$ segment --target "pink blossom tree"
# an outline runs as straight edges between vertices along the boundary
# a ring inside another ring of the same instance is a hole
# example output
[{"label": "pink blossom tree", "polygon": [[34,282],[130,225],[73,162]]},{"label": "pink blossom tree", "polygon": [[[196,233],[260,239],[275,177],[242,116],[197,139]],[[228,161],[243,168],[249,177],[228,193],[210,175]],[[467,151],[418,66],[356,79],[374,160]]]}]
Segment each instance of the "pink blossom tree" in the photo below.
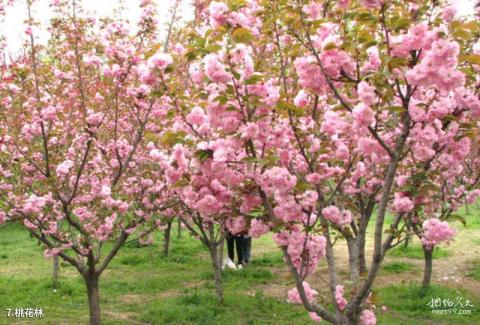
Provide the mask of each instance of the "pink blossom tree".
[{"label": "pink blossom tree", "polygon": [[[322,318],[336,324],[373,324],[375,320],[368,298],[386,252],[401,240],[397,235],[416,204],[398,183],[404,177],[403,166],[408,165],[411,153],[419,167],[429,163],[434,173],[445,167],[449,172],[472,148],[467,144],[468,132],[461,125],[473,130],[480,115],[474,68],[477,59],[468,40],[479,29],[476,24],[454,18],[454,10],[439,3],[406,6],[401,1],[346,1],[319,3],[315,1],[276,2],[272,4],[260,1],[213,1],[204,12],[204,22],[196,26],[184,56],[191,79],[177,101],[173,100],[171,109],[179,113],[176,119],[185,132],[189,149],[199,155],[194,170],[215,166],[215,172],[224,175],[234,172],[243,175],[239,183],[224,184],[246,210],[231,208],[234,219],[256,216],[276,232],[275,236],[297,285],[290,295],[292,301],[301,302],[316,320]],[[345,291],[338,274],[333,246],[337,239],[347,238],[351,258],[358,260],[368,220],[374,212],[375,216],[374,250],[370,267],[362,281],[354,281],[351,297],[344,297]],[[334,312],[315,302],[315,292],[304,280],[316,271],[319,260],[325,257],[328,264],[329,284]],[[205,183],[195,191],[188,178],[187,193],[192,196],[194,209],[204,209],[197,202],[204,203],[202,193],[215,197],[215,189]],[[208,197],[208,210],[206,216],[220,212],[223,201]],[[386,228],[385,218],[388,210],[394,213],[393,222]],[[421,178],[417,187],[425,187],[428,179]],[[453,159],[448,164],[435,161],[446,157]],[[183,175],[189,175],[188,171],[178,171]]]},{"label": "pink blossom tree", "polygon": [[162,118],[166,113],[164,90],[159,80],[166,79],[173,59],[157,46],[155,9],[150,0],[141,1],[142,15],[135,34],[130,33],[131,26],[125,20],[98,20],[84,15],[75,1],[53,1],[55,16],[51,22],[51,37],[47,46],[36,44],[37,25],[32,12],[33,1],[27,1],[29,15],[24,54],[0,66],[0,121],[1,128],[0,181],[1,221],[8,217],[21,223],[40,242],[46,247],[45,256],[58,256],[75,267],[84,279],[88,295],[91,324],[100,324],[99,278],[126,241],[137,233],[143,235],[158,226],[156,215],[171,208],[176,204],[168,194],[163,172],[148,157],[153,144],[146,141],[150,133],[160,134],[165,127]]}]

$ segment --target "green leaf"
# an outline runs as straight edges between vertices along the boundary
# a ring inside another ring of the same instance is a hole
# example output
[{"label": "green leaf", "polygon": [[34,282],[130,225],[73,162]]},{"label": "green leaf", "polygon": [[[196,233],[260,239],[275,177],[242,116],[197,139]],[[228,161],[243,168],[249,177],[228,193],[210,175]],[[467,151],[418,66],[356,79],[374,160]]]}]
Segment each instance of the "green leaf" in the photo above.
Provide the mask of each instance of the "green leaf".
[{"label": "green leaf", "polygon": [[164,93],[162,90],[156,89],[157,90],[153,90],[151,93],[151,96],[156,97],[162,97]]},{"label": "green leaf", "polygon": [[160,139],[160,142],[164,145],[171,147],[172,147],[176,144],[181,143],[183,143],[187,134],[183,131],[174,132],[172,131],[168,131],[164,133]]},{"label": "green leaf", "polygon": [[197,55],[196,54],[195,50],[193,50],[188,52],[185,54],[185,58],[186,57],[188,62],[194,61],[195,60]]},{"label": "green leaf", "polygon": [[332,50],[336,48],[337,47],[335,43],[331,42],[327,44],[326,44],[323,49],[326,51],[328,50]]},{"label": "green leaf", "polygon": [[243,162],[253,163],[258,162],[258,158],[256,157],[245,157],[242,159],[242,163]]},{"label": "green leaf", "polygon": [[234,30],[232,34],[233,37],[236,42],[245,43],[247,43],[253,40],[254,40],[254,38],[250,30],[246,28],[242,27],[239,27]]},{"label": "green leaf", "polygon": [[448,219],[460,221],[458,222],[461,222],[466,228],[467,224],[465,218],[460,215],[456,214],[450,214],[448,218]]},{"label": "green leaf", "polygon": [[253,218],[256,218],[265,216],[265,211],[264,209],[256,208],[255,209],[249,212],[248,215],[249,216]]},{"label": "green leaf", "polygon": [[388,66],[392,69],[402,66],[406,66],[408,65],[408,61],[406,58],[394,57],[388,62]]},{"label": "green leaf", "polygon": [[246,86],[247,85],[250,85],[255,84],[263,80],[263,75],[259,74],[253,74],[250,78],[245,81]]},{"label": "green leaf", "polygon": [[405,111],[405,108],[402,106],[390,106],[386,108],[388,110],[393,112],[397,112],[399,113]]},{"label": "green leaf", "polygon": [[200,162],[204,162],[210,158],[212,158],[214,153],[213,150],[209,149],[205,149],[207,150],[200,150],[196,151],[194,155]]},{"label": "green leaf", "polygon": [[311,184],[307,182],[302,180],[298,180],[296,186],[295,185],[295,190],[300,193],[302,193],[312,188],[312,186]]},{"label": "green leaf", "polygon": [[173,184],[172,185],[173,188],[177,188],[186,186],[190,183],[189,182],[187,179],[183,178],[179,180]]},{"label": "green leaf", "polygon": [[279,157],[275,156],[271,155],[273,156],[267,156],[261,159],[260,162],[262,166],[271,167],[275,166],[277,163],[279,159]]},{"label": "green leaf", "polygon": [[467,30],[463,29],[460,29],[453,31],[452,34],[456,39],[459,39],[467,41],[471,39],[472,39],[473,36],[472,33]]},{"label": "green leaf", "polygon": [[480,55],[470,55],[466,54],[468,55],[460,55],[459,58],[460,61],[469,63],[474,64],[480,65]]}]

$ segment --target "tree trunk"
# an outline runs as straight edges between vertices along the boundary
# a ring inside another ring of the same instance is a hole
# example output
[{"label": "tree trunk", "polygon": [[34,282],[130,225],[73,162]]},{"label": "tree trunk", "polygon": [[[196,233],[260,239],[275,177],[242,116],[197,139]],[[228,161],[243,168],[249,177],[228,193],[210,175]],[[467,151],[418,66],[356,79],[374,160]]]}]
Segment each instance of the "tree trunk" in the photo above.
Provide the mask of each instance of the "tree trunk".
[{"label": "tree trunk", "polygon": [[224,300],[222,281],[221,274],[221,262],[219,258],[219,253],[215,244],[210,244],[209,250],[210,250],[211,259],[214,271],[214,275],[216,292],[216,296],[219,302],[219,303],[223,304]]},{"label": "tree trunk", "polygon": [[349,258],[350,280],[354,283],[355,287],[358,283],[359,279],[359,257],[358,242],[357,242],[359,238],[354,238],[352,239],[348,239],[347,242]]},{"label": "tree trunk", "polygon": [[432,248],[428,248],[424,246],[422,246],[424,254],[424,274],[423,278],[422,287],[424,289],[428,288],[430,285],[432,275],[433,257],[433,246]]},{"label": "tree trunk", "polygon": [[167,224],[167,227],[164,231],[163,251],[163,255],[164,257],[168,257],[169,252],[169,248],[171,233],[171,229],[173,221],[174,220],[170,220]]},{"label": "tree trunk", "polygon": [[59,266],[59,257],[58,255],[54,255],[53,258],[53,264],[52,281],[52,285],[53,289],[57,289],[58,288]]},{"label": "tree trunk", "polygon": [[365,249],[366,242],[365,238],[365,234],[359,238],[358,243],[359,265],[359,274],[362,275],[366,274],[367,272],[366,262]]},{"label": "tree trunk", "polygon": [[90,325],[100,325],[101,323],[100,307],[99,292],[99,276],[95,275],[89,275],[85,276],[85,281],[87,289],[89,306],[90,316]]},{"label": "tree trunk", "polygon": [[180,218],[177,218],[177,238],[181,238],[182,230],[182,224]]}]

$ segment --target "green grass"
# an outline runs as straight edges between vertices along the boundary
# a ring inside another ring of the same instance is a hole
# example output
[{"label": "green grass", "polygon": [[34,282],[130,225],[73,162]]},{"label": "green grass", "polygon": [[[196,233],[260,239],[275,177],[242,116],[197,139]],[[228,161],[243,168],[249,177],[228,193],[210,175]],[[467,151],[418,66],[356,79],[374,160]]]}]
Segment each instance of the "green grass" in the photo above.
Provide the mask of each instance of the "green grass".
[{"label": "green grass", "polygon": [[209,324],[284,324],[312,324],[306,312],[301,307],[286,303],[276,299],[266,297],[260,292],[250,295],[241,294],[237,291],[227,291],[224,305],[219,305],[213,294],[208,294],[198,290],[187,290],[179,296],[166,299],[158,300],[153,301],[145,306],[145,312],[140,319],[147,322],[154,319],[156,324]]},{"label": "green grass", "polygon": [[383,271],[387,273],[391,273],[395,274],[407,272],[414,270],[414,266],[412,264],[403,262],[392,262],[388,263],[384,263],[383,266]]},{"label": "green grass", "polygon": [[[289,304],[283,299],[277,299],[264,296],[258,286],[274,282],[277,276],[272,270],[273,266],[284,266],[280,252],[270,252],[254,258],[251,263],[241,271],[226,271],[222,274],[225,294],[225,304],[220,306],[214,296],[213,274],[208,254],[202,244],[184,232],[181,239],[176,238],[176,231],[173,232],[170,255],[166,258],[161,256],[161,234],[157,235],[157,241],[150,247],[140,247],[133,241],[124,246],[100,279],[101,308],[105,324],[130,324],[137,321],[154,324],[291,324],[297,320],[302,324],[312,323],[303,307]],[[52,260],[43,258],[43,250],[20,226],[10,225],[0,228],[0,309],[20,307],[40,307],[44,309],[46,317],[35,322],[39,324],[86,324],[88,314],[86,292],[83,281],[74,268],[65,263],[61,263],[60,284],[58,291],[54,292],[51,285]],[[12,318],[0,317],[0,325],[12,324]],[[270,237],[261,241],[271,241]],[[253,246],[255,251],[255,240]]]},{"label": "green grass", "polygon": [[457,212],[457,214],[463,216],[466,222],[466,227],[458,221],[455,222],[457,227],[461,229],[480,229],[480,201],[476,203],[468,206],[468,209],[464,206],[460,208]]},{"label": "green grass", "polygon": [[[153,246],[140,247],[133,241],[124,246],[100,280],[101,307],[104,323],[108,325],[119,324],[185,324],[189,325],[204,324],[313,324],[303,307],[287,303],[286,297],[272,298],[265,293],[271,284],[286,284],[285,267],[282,254],[275,246],[269,235],[253,242],[253,258],[251,264],[241,271],[224,271],[223,276],[225,303],[221,306],[215,298],[212,269],[208,254],[202,244],[185,233],[179,240],[173,230],[170,255],[166,258],[161,256],[162,241],[159,233]],[[43,250],[20,226],[10,225],[0,228],[0,309],[31,306],[44,308],[46,317],[34,323],[39,324],[86,324],[88,312],[85,287],[83,281],[74,268],[61,262],[60,288],[55,293],[51,287],[52,260],[43,258]],[[379,324],[397,325],[402,324],[436,325],[441,324],[480,324],[479,310],[480,300],[467,292],[436,286],[424,293],[415,286],[401,285],[378,289],[383,284],[377,280],[374,299],[378,308],[385,304],[389,309],[388,313],[378,312]],[[457,319],[434,317],[426,305],[430,296],[454,298],[459,294],[472,300],[477,313]],[[381,273],[396,274],[420,270],[412,264],[399,260],[386,262]],[[390,255],[414,258],[424,258],[420,244],[414,242],[405,250],[400,247],[392,250]],[[480,261],[472,263],[471,277],[478,280]],[[435,258],[449,257],[451,253],[438,248],[434,254]],[[7,318],[0,316],[0,325],[18,324]]]},{"label": "green grass", "polygon": [[[480,310],[478,307],[480,304],[480,299],[465,290],[459,290],[437,285],[433,285],[427,290],[422,290],[418,285],[404,284],[385,287],[379,290],[375,297],[378,306],[387,305],[388,312],[378,312],[378,324],[387,325],[409,325],[413,324],[417,325],[438,324],[457,324],[461,325],[474,324],[480,324]],[[446,299],[455,302],[458,296],[464,304],[467,298],[473,306],[471,315],[438,315],[432,314],[432,309],[428,304],[434,299],[440,298],[440,300]]]},{"label": "green grass", "polygon": [[[420,244],[410,244],[406,247],[402,245],[394,248],[390,250],[387,254],[391,256],[402,257],[406,257],[416,259],[423,259],[424,255],[422,247]],[[433,254],[433,259],[443,258],[450,257],[451,253],[439,247],[435,247]]]},{"label": "green grass", "polygon": [[480,281],[480,259],[476,259],[471,262],[470,268],[467,272],[467,276],[472,278],[478,281]]}]

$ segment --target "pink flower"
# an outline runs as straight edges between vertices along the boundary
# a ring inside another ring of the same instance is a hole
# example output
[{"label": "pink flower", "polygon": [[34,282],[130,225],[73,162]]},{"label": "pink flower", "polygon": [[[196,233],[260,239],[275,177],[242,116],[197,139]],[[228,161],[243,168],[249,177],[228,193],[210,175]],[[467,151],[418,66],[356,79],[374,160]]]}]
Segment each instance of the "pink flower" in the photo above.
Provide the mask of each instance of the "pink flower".
[{"label": "pink flower", "polygon": [[322,318],[319,316],[318,316],[316,312],[311,312],[310,311],[309,316],[313,321],[317,322],[321,322]]},{"label": "pink flower", "polygon": [[396,182],[399,187],[401,187],[405,186],[410,178],[409,176],[404,175],[400,175],[399,177],[398,175]]},{"label": "pink flower", "polygon": [[229,9],[228,7],[225,3],[221,2],[214,1],[210,3],[208,10],[208,11],[210,18],[210,23],[214,29],[215,28],[216,28],[226,24],[227,20],[227,14]]},{"label": "pink flower", "polygon": [[5,224],[7,220],[7,216],[5,212],[1,211],[0,212],[0,225],[4,224],[4,222]]},{"label": "pink flower", "polygon": [[338,0],[338,4],[341,8],[346,9],[347,9],[350,3],[350,0]]},{"label": "pink flower", "polygon": [[347,304],[347,300],[344,297],[344,287],[340,285],[337,285],[335,289],[335,297],[338,307],[340,310],[344,310]]},{"label": "pink flower", "polygon": [[414,67],[415,68],[406,72],[407,81],[413,85],[430,86],[435,86],[443,93],[454,90],[465,84],[465,75],[457,69],[458,56],[460,49],[459,44],[454,41],[450,41],[443,39],[439,39],[432,42],[431,47],[425,54],[421,62]]},{"label": "pink flower", "polygon": [[100,58],[98,56],[94,55],[92,55],[85,57],[83,60],[83,62],[87,65],[98,67],[100,66],[102,62]]},{"label": "pink flower", "polygon": [[359,0],[360,3],[365,7],[369,9],[376,9],[381,7],[382,1],[380,0]]},{"label": "pink flower", "polygon": [[195,62],[191,64],[189,68],[189,73],[193,81],[196,85],[198,85],[202,84],[205,73],[201,68],[199,63]]},{"label": "pink flower", "polygon": [[414,209],[414,205],[413,201],[409,198],[405,196],[403,196],[399,193],[395,193],[395,198],[393,204],[395,210],[400,213],[407,213],[413,210]]},{"label": "pink flower", "polygon": [[109,236],[112,234],[115,220],[116,220],[116,214],[112,214],[111,216],[105,219],[104,223],[100,225],[95,232],[95,234],[100,241],[104,241],[108,240]]},{"label": "pink flower", "polygon": [[322,176],[320,174],[316,173],[310,173],[312,174],[308,174],[306,177],[307,182],[314,184],[316,184],[316,185],[320,183],[322,179]]},{"label": "pink flower", "polygon": [[274,80],[272,79],[267,82],[264,85],[266,93],[263,100],[264,103],[269,106],[273,106],[277,103],[279,98],[280,98],[280,87],[276,85]]},{"label": "pink flower", "polygon": [[226,220],[226,226],[230,233],[234,234],[235,235],[239,234],[245,231],[246,226],[246,222],[244,218],[242,217],[238,217],[234,218],[230,218]]},{"label": "pink flower", "polygon": [[46,249],[44,252],[44,257],[49,258],[59,255],[61,251],[59,248],[53,248],[49,249]]},{"label": "pink flower", "polygon": [[256,139],[259,133],[259,129],[258,124],[251,122],[248,123],[240,128],[240,130],[243,139]]},{"label": "pink flower", "polygon": [[201,108],[197,106],[192,109],[192,110],[186,117],[187,122],[194,125],[199,125],[203,124],[206,120],[206,116],[204,110]]},{"label": "pink flower", "polygon": [[199,213],[206,216],[216,214],[220,212],[222,208],[223,204],[213,196],[211,195],[205,195],[201,200],[196,203],[196,207]]},{"label": "pink flower", "polygon": [[[306,281],[305,280],[302,284],[308,301],[311,303],[313,302],[318,294],[318,292],[312,289]],[[302,304],[302,302],[299,294],[297,288],[294,288],[288,291],[288,298],[287,300],[292,303],[298,304]]]},{"label": "pink flower", "polygon": [[232,79],[231,73],[226,72],[225,67],[221,62],[220,58],[215,54],[208,54],[204,59],[205,65],[205,69],[207,77],[211,80],[218,83],[226,83]]},{"label": "pink flower", "polygon": [[376,101],[377,97],[374,92],[374,88],[370,86],[367,82],[363,81],[358,84],[358,94],[360,99],[365,105],[370,106],[374,105]]},{"label": "pink flower", "polygon": [[165,53],[156,53],[156,54],[149,58],[148,63],[149,67],[153,69],[154,68],[161,70],[165,70],[167,67],[173,63],[173,59],[172,58],[169,54]]},{"label": "pink flower", "polygon": [[476,201],[479,196],[480,198],[480,189],[476,189],[472,191],[466,196],[466,200],[467,204],[474,204]]},{"label": "pink flower", "polygon": [[368,61],[362,66],[361,71],[362,73],[373,72],[377,71],[381,64],[381,61],[379,56],[379,52],[377,47],[371,47],[367,50],[368,56]]},{"label": "pink flower", "polygon": [[103,113],[98,112],[100,113],[89,112],[89,115],[88,115],[86,120],[88,125],[92,127],[96,127],[100,125],[104,117]]},{"label": "pink flower", "polygon": [[445,7],[442,14],[442,19],[446,21],[447,22],[451,22],[455,17],[457,13],[457,10],[455,6],[451,5],[446,7]]},{"label": "pink flower", "polygon": [[318,3],[315,1],[313,1],[303,7],[303,12],[308,15],[311,20],[317,20],[321,18],[322,8],[322,6]]},{"label": "pink flower", "polygon": [[376,319],[375,315],[371,310],[367,309],[366,309],[362,311],[360,315],[360,325],[376,325]]},{"label": "pink flower", "polygon": [[351,223],[352,219],[352,216],[350,211],[348,210],[344,210],[340,211],[336,206],[329,206],[323,209],[322,210],[322,215],[328,220],[332,222],[341,226],[343,226]]},{"label": "pink flower", "polygon": [[104,184],[103,186],[102,184],[99,195],[103,198],[107,198],[111,196],[111,187],[108,185]]},{"label": "pink flower", "polygon": [[56,170],[56,174],[58,178],[64,177],[68,174],[74,165],[74,162],[68,159],[66,160],[57,166]]},{"label": "pink flower", "polygon": [[84,207],[78,207],[73,211],[76,216],[78,217],[81,222],[84,222],[89,220],[93,218],[94,215]]},{"label": "pink flower", "polygon": [[309,97],[307,92],[303,90],[300,90],[300,91],[297,95],[294,100],[294,104],[298,107],[299,107],[303,108],[307,106],[309,102]]},{"label": "pink flower", "polygon": [[363,103],[359,103],[353,110],[352,115],[354,119],[355,124],[360,127],[366,127],[368,126],[374,121],[375,115],[371,108]]},{"label": "pink flower", "polygon": [[283,231],[279,233],[275,233],[272,238],[277,245],[281,247],[283,246],[287,246],[288,244],[288,233],[287,231]]},{"label": "pink flower", "polygon": [[262,175],[261,180],[261,185],[264,191],[269,194],[273,194],[276,192],[283,194],[288,192],[294,188],[298,179],[295,176],[291,175],[289,171],[285,168],[276,166],[268,170]]},{"label": "pink flower", "polygon": [[451,228],[447,222],[443,220],[443,222],[436,218],[431,218],[423,222],[423,229],[424,231],[422,239],[422,244],[427,247],[430,248],[442,242],[447,242],[451,240],[454,236],[456,232],[455,229]]},{"label": "pink flower", "polygon": [[249,231],[248,233],[251,237],[258,238],[265,234],[270,230],[270,226],[262,221],[263,220],[256,219],[252,219]]},{"label": "pink flower", "polygon": [[27,199],[23,207],[23,213],[28,214],[32,214],[41,212],[45,206],[47,202],[45,197],[40,197],[34,194],[31,194]]},{"label": "pink flower", "polygon": [[295,60],[294,64],[301,86],[307,89],[309,89],[317,93],[319,93],[326,88],[326,81],[323,75],[319,66],[315,62],[315,58],[312,56],[308,56],[304,57],[300,57]]}]

